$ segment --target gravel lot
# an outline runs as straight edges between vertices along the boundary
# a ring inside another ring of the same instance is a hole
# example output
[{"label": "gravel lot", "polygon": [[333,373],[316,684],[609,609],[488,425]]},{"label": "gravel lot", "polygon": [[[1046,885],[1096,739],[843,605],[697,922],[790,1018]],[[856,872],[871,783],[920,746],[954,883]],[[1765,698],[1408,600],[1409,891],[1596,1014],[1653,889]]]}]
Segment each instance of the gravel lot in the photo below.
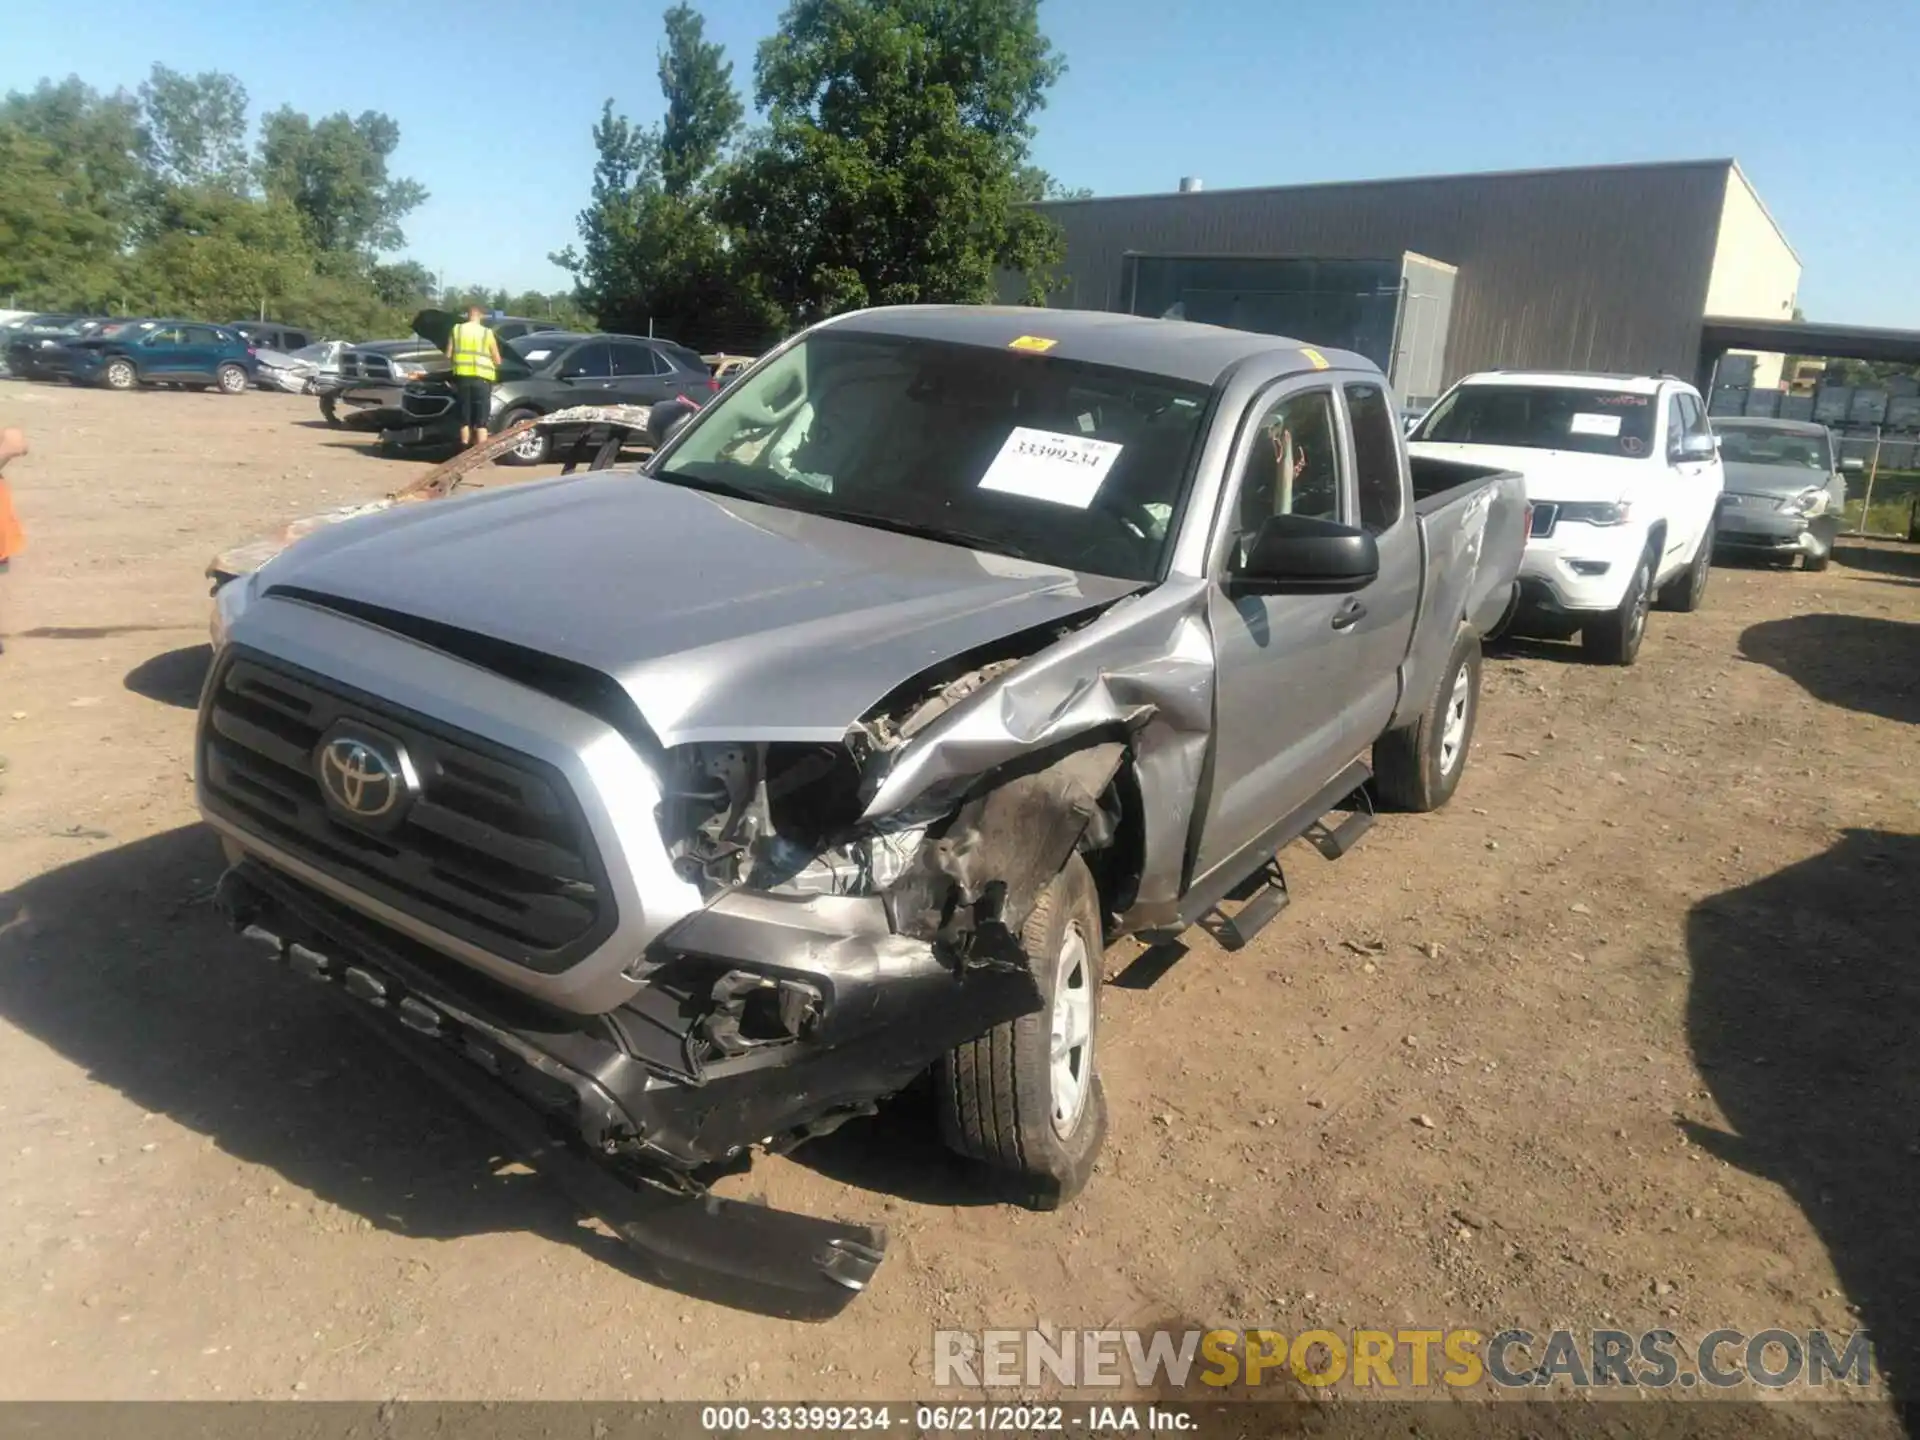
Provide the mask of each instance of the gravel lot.
[{"label": "gravel lot", "polygon": [[[790,1159],[759,1162],[732,1192],[889,1225],[894,1245],[874,1291],[825,1328],[749,1318],[651,1288],[621,1272],[617,1248],[423,1086],[321,989],[257,967],[205,903],[220,865],[190,806],[192,707],[205,661],[206,559],[293,516],[392,491],[426,467],[379,457],[294,397],[99,393],[0,381],[0,423],[26,426],[36,451],[10,473],[32,547],[0,586],[0,1030],[0,1397],[894,1397],[927,1394],[934,1326],[1106,1325],[1549,1328],[1872,1330],[1895,1385],[1920,1380],[1920,551],[1852,545],[1826,575],[1718,568],[1701,614],[1656,616],[1638,667],[1598,669],[1567,646],[1510,645],[1492,659],[1469,776],[1443,814],[1389,818],[1337,865],[1298,845],[1286,855],[1295,905],[1247,951],[1228,956],[1197,931],[1173,964],[1124,943],[1109,954],[1103,1065],[1115,1122],[1102,1172],[1077,1208],[1040,1216],[995,1205],[931,1140],[912,1096]],[[1783,1432],[1895,1433],[1894,1417],[1877,1403],[1847,1417],[1769,1407]]]}]

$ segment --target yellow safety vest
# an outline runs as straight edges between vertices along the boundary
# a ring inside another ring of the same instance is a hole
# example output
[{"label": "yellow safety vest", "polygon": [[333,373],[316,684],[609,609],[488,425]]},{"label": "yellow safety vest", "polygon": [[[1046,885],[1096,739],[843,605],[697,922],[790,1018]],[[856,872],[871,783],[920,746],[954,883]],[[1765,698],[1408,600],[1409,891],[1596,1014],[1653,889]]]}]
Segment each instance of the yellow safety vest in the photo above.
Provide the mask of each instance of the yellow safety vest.
[{"label": "yellow safety vest", "polygon": [[493,334],[485,325],[471,322],[461,322],[454,327],[452,333],[452,368],[456,377],[471,377],[491,381],[495,379],[496,372],[492,354]]}]

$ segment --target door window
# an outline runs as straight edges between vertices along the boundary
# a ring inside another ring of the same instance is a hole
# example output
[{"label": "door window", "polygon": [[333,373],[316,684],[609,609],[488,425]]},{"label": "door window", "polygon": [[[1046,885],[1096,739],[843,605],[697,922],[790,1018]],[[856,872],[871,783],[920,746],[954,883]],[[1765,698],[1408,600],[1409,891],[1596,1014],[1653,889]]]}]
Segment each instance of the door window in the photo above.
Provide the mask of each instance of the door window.
[{"label": "door window", "polygon": [[1401,472],[1394,419],[1384,388],[1374,384],[1351,384],[1345,387],[1353,440],[1355,480],[1360,524],[1375,535],[1391,527],[1400,518],[1403,501]]},{"label": "door window", "polygon": [[213,329],[206,327],[182,327],[182,343],[195,346],[210,347],[218,343],[219,337]]},{"label": "door window", "polygon": [[1340,463],[1331,390],[1315,390],[1292,394],[1272,405],[1258,420],[1240,478],[1238,505],[1238,533],[1242,550],[1272,516],[1288,514],[1338,521],[1341,517]]},{"label": "door window", "polygon": [[610,347],[601,341],[580,346],[568,357],[559,372],[562,379],[595,379],[612,378]]},{"label": "door window", "polygon": [[668,369],[657,354],[649,347],[630,344],[617,344],[610,347],[613,375],[621,377],[650,377],[668,373]]},{"label": "door window", "polygon": [[1685,420],[1681,409],[1679,393],[1675,393],[1669,396],[1667,408],[1667,438],[1666,453],[1670,462],[1678,462],[1680,458],[1682,440],[1686,432]]},{"label": "door window", "polygon": [[185,343],[182,327],[160,327],[151,332],[144,342],[147,346],[155,348],[173,348]]},{"label": "door window", "polygon": [[1711,439],[1711,430],[1704,409],[1695,395],[1685,392],[1679,392],[1677,396],[1679,401],[1686,435]]}]

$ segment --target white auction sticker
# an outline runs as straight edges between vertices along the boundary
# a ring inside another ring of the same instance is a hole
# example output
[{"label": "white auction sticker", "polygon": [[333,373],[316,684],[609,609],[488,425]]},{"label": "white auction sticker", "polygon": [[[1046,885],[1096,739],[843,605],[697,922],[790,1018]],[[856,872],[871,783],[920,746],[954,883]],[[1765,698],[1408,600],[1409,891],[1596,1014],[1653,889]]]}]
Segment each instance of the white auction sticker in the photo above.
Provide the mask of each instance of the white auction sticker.
[{"label": "white auction sticker", "polygon": [[1105,477],[1124,448],[1120,443],[1024,427],[1014,427],[980,482],[980,488],[1033,498],[1084,510],[1092,503]]},{"label": "white auction sticker", "polygon": [[1620,433],[1622,421],[1620,415],[1578,412],[1571,415],[1569,430],[1571,434],[1617,437]]}]

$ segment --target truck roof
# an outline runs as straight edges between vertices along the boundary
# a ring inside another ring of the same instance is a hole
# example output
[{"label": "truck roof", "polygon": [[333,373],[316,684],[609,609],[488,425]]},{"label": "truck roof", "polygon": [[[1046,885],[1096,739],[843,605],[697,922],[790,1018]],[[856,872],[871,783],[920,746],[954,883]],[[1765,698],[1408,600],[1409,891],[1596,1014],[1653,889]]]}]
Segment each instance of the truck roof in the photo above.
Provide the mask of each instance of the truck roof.
[{"label": "truck roof", "polygon": [[[1380,373],[1373,362],[1352,352],[1282,337],[1197,323],[1097,311],[1004,306],[927,305],[887,307],[852,312],[827,322],[835,328],[999,349],[1026,348],[1056,358],[1137,371],[1211,385],[1236,364],[1251,357],[1292,354],[1300,371],[1330,368]],[[1325,363],[1316,365],[1309,351]]]}]

